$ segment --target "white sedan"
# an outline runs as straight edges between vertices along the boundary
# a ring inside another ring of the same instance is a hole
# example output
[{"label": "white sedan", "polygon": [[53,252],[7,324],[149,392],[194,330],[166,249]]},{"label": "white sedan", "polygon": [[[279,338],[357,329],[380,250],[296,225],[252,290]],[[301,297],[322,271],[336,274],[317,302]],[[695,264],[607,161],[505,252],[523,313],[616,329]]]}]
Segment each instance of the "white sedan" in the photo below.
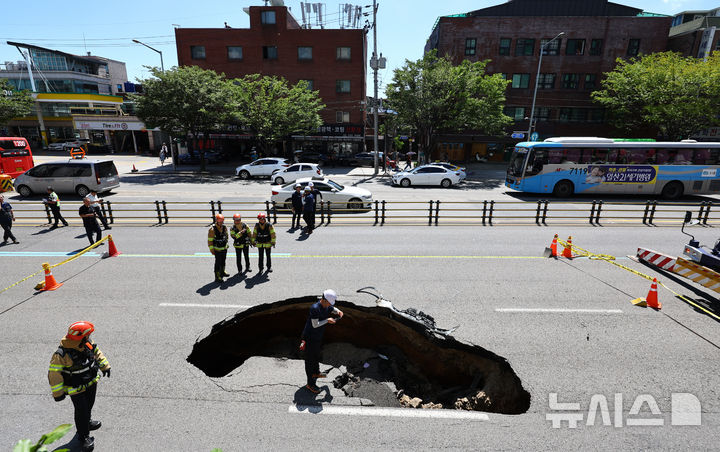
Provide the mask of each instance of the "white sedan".
[{"label": "white sedan", "polygon": [[286,159],[282,158],[263,158],[254,161],[248,164],[237,167],[234,174],[242,179],[248,179],[252,177],[271,177],[274,173],[290,166],[290,162]]},{"label": "white sedan", "polygon": [[281,185],[289,182],[293,182],[301,178],[323,176],[322,172],[317,164],[305,163],[296,163],[274,173],[271,177],[274,185]]},{"label": "white sedan", "polygon": [[362,188],[341,185],[327,178],[320,177],[298,179],[295,183],[289,183],[282,186],[273,186],[271,200],[275,202],[279,207],[289,210],[292,206],[292,195],[296,183],[301,185],[303,190],[311,180],[315,189],[319,190],[322,195],[317,201],[331,202],[331,206],[356,210],[370,209],[372,202],[372,195],[370,191]]},{"label": "white sedan", "polygon": [[454,184],[458,184],[462,179],[462,175],[460,171],[448,169],[444,167],[430,164],[417,167],[409,171],[404,171],[393,175],[392,180],[392,184],[404,187],[408,187],[412,185],[438,185],[444,188],[449,188]]}]

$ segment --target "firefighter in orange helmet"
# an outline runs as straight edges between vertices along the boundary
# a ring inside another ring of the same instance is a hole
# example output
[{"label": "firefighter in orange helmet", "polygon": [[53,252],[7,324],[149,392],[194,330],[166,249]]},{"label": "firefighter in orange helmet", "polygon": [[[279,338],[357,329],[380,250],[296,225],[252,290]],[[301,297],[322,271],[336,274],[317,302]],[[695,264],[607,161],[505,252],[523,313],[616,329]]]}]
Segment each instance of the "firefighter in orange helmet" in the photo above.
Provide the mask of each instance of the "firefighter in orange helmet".
[{"label": "firefighter in orange helmet", "polygon": [[211,252],[215,257],[214,271],[215,275],[215,281],[222,283],[223,281],[223,277],[231,276],[225,272],[225,265],[229,239],[228,229],[224,224],[224,216],[221,214],[215,214],[215,222],[208,232],[208,246]]},{"label": "firefighter in orange helmet", "polygon": [[55,401],[62,401],[68,394],[74,406],[74,417],[78,437],[83,451],[92,451],[94,447],[94,439],[88,433],[101,427],[101,422],[90,418],[95,399],[97,388],[96,384],[100,377],[98,370],[102,372],[103,376],[110,377],[110,366],[107,360],[96,344],[90,339],[90,335],[94,330],[94,325],[86,321],[79,321],[70,325],[67,334],[63,337],[57,350],[52,356],[49,367],[48,378]]}]

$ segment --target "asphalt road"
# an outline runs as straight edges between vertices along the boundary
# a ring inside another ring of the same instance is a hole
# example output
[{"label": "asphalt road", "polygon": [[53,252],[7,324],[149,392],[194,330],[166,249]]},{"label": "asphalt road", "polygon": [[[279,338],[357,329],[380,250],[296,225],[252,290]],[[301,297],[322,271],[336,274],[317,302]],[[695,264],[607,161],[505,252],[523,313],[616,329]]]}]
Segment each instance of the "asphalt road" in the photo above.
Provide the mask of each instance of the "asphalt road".
[{"label": "asphalt road", "polygon": [[[617,256],[620,263],[655,276],[675,290],[720,313],[717,299],[698,286],[676,282],[624,257],[641,245],[676,255],[686,240],[677,230],[645,228],[415,228],[326,227],[305,239],[279,228],[274,270],[268,277],[233,278],[222,287],[212,283],[212,261],[205,249],[205,228],[123,227],[112,230],[121,256],[101,260],[96,253],[53,269],[53,275],[65,285],[53,292],[34,293],[35,277],[0,294],[0,319],[4,333],[0,339],[0,445],[8,450],[19,438],[35,438],[72,418],[71,402],[53,403],[46,377],[49,359],[70,322],[83,319],[96,323],[95,339],[113,365],[112,379],[101,379],[94,417],[103,421],[103,428],[95,433],[97,450],[279,450],[329,447],[342,450],[493,449],[557,450],[714,449],[720,420],[720,329],[717,321],[660,289],[661,312],[633,306],[628,300],[648,294],[649,281],[602,261],[581,259],[571,261],[540,258],[555,233],[573,236],[575,244],[595,252]],[[329,383],[314,403],[301,388],[305,380],[301,361],[254,358],[225,378],[210,379],[185,361],[196,338],[207,333],[212,325],[246,306],[317,293],[331,286],[345,300],[372,307],[372,297],[354,292],[363,286],[375,286],[399,308],[414,307],[434,316],[440,328],[461,325],[454,336],[506,357],[532,397],[530,411],[520,415],[487,414],[487,420],[398,417],[377,414],[362,400],[347,397]],[[42,234],[37,228],[21,228],[21,244],[1,248],[0,290],[39,269],[42,262],[58,263],[68,251],[86,246],[82,228],[70,227]],[[673,393],[691,393],[703,407],[700,426],[672,425]],[[578,428],[553,428],[546,415],[564,412],[549,408],[553,392],[561,403],[580,403]],[[592,398],[608,400],[608,422],[622,426],[604,425],[599,411],[593,425],[586,425]],[[651,395],[661,414],[653,415],[645,403],[634,417],[633,405],[639,395]],[[298,413],[297,405],[320,403],[317,414]],[[627,425],[638,418],[661,420],[662,426]],[[696,230],[705,244],[715,238],[712,229]],[[622,394],[622,406],[615,404],[616,394]]]}]

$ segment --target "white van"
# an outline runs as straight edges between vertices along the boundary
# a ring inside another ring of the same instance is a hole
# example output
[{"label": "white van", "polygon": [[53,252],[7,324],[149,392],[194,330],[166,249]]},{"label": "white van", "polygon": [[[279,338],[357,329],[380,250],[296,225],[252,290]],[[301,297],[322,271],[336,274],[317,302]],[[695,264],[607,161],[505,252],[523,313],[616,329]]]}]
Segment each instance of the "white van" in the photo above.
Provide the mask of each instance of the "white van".
[{"label": "white van", "polygon": [[108,191],[119,187],[119,178],[117,168],[112,160],[100,160],[72,159],[67,162],[45,163],[39,164],[16,177],[14,184],[16,191],[23,197],[28,197],[34,193],[45,194],[49,185],[58,193],[74,193],[83,198],[93,189],[99,193]]}]

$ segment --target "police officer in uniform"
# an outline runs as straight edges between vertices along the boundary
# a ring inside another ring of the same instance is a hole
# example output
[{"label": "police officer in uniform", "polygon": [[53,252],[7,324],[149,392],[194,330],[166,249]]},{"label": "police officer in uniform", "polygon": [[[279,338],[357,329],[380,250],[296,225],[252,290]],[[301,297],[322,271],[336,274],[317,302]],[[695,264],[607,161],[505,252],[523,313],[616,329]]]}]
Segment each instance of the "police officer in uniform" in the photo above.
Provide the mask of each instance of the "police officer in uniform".
[{"label": "police officer in uniform", "polygon": [[291,229],[300,229],[300,221],[303,210],[303,203],[302,184],[296,183],[294,187],[295,191],[293,192],[291,200],[292,202],[292,224]]},{"label": "police officer in uniform", "polygon": [[100,377],[98,370],[102,372],[103,376],[110,377],[110,366],[108,361],[95,343],[90,339],[90,335],[94,330],[94,325],[86,321],[79,321],[70,325],[67,334],[63,337],[57,350],[52,356],[49,367],[48,378],[54,399],[59,402],[69,395],[74,406],[74,418],[78,437],[83,451],[92,451],[94,447],[94,438],[88,435],[90,431],[99,429],[102,425],[100,421],[91,419],[91,412],[95,401],[97,388],[96,384]]},{"label": "police officer in uniform", "polygon": [[225,272],[225,265],[228,246],[228,240],[229,236],[227,227],[224,224],[224,216],[221,214],[216,214],[215,219],[215,224],[208,230],[208,246],[211,252],[215,257],[214,269],[215,279],[216,282],[224,282],[223,277],[231,276]]},{"label": "police officer in uniform", "polygon": [[251,272],[249,257],[249,248],[252,242],[252,233],[247,225],[241,221],[241,214],[236,214],[233,216],[234,224],[230,230],[230,234],[234,241],[234,246],[236,254],[236,260],[238,273],[242,273],[242,257],[244,256],[246,272]]},{"label": "police officer in uniform", "polygon": [[276,235],[273,226],[268,222],[264,213],[261,213],[257,215],[258,221],[254,227],[253,234],[253,242],[258,249],[259,261],[259,272],[263,272],[264,262],[264,255],[267,255],[267,271],[272,273],[271,260],[271,248],[275,247],[276,239]]}]

